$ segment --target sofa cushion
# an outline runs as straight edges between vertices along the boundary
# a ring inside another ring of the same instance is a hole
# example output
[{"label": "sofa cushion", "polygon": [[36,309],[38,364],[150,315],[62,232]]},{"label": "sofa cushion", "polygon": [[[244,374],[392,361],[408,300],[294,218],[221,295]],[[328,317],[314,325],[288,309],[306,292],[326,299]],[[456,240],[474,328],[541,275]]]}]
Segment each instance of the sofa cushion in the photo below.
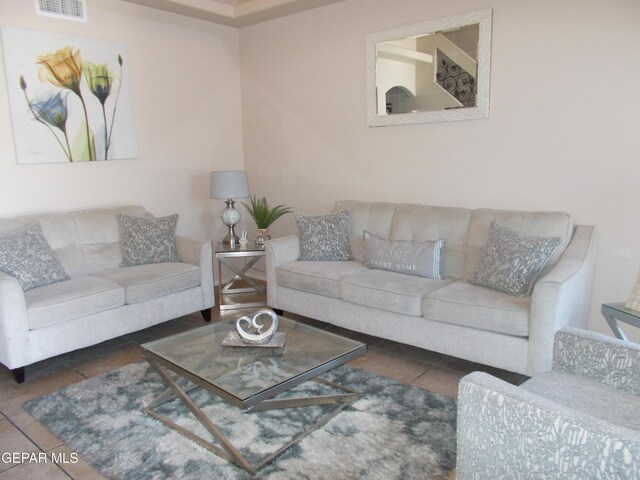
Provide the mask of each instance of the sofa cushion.
[{"label": "sofa cushion", "polygon": [[471,280],[472,283],[519,296],[525,296],[530,295],[536,280],[538,276],[560,242],[560,237],[552,237],[548,238],[526,234],[509,229],[494,221],[491,225],[490,235],[485,251]]},{"label": "sofa cushion", "polygon": [[199,286],[201,282],[200,268],[194,265],[178,262],[157,263],[127,267],[121,267],[99,272],[94,275],[122,285],[125,289],[125,304],[132,304],[154,299],[172,293]]},{"label": "sofa cushion", "polygon": [[122,244],[122,267],[157,263],[178,262],[175,238],[176,227],[178,218],[177,214],[156,218],[145,218],[122,214],[118,217]]},{"label": "sofa cushion", "polygon": [[557,371],[551,372],[536,376],[519,386],[525,390],[553,401],[572,409],[607,422],[640,431],[640,397],[624,391],[613,388],[593,380]]},{"label": "sofa cushion", "polygon": [[78,244],[68,245],[54,251],[54,255],[58,260],[67,274],[71,276],[96,272],[118,267],[122,261],[122,248],[120,242],[110,242],[108,243]]},{"label": "sofa cushion", "polygon": [[308,292],[330,297],[339,298],[341,297],[339,280],[346,275],[369,270],[359,261],[311,262],[296,261],[281,265],[276,270],[276,280],[278,285],[294,289]]},{"label": "sofa cushion", "polygon": [[441,238],[444,242],[442,253],[442,276],[457,279],[461,278],[463,272],[467,239],[467,234],[472,211],[468,209],[447,207],[430,206],[407,204],[400,204],[396,208],[390,239],[417,242],[435,241]]},{"label": "sofa cushion", "polygon": [[72,276],[69,280],[36,288],[24,293],[28,312],[28,321],[29,329],[36,329],[61,323],[121,306],[125,304],[125,292],[122,286],[108,280],[88,275]]},{"label": "sofa cushion", "polygon": [[364,263],[368,268],[380,269],[441,280],[441,252],[443,244],[442,240],[427,242],[390,241],[382,239],[365,231],[364,236]]},{"label": "sofa cushion", "polygon": [[364,261],[363,250],[363,233],[365,230],[372,234],[385,239],[390,239],[392,225],[394,217],[396,205],[391,203],[377,202],[367,202],[352,200],[342,200],[335,203],[334,211],[338,211],[349,209],[351,213],[350,220],[351,235],[350,233],[351,253],[354,260]]},{"label": "sofa cushion", "polygon": [[39,224],[32,224],[23,229],[3,235],[0,239],[0,271],[12,276],[19,281],[24,291],[37,287],[65,280],[69,278],[54,255],[45,237]]},{"label": "sofa cushion", "polygon": [[489,238],[491,222],[496,221],[505,227],[522,233],[546,237],[560,237],[561,241],[539,276],[544,276],[555,264],[564,251],[571,240],[573,229],[573,224],[569,214],[560,212],[527,212],[500,210],[479,209],[473,211],[469,226],[468,242],[466,252],[463,279],[468,280],[472,277],[485,250]]},{"label": "sofa cushion", "polygon": [[350,210],[344,210],[340,212],[323,215],[308,215],[296,213],[294,217],[299,231],[300,247],[299,261],[348,261],[352,259],[350,244]]},{"label": "sofa cushion", "polygon": [[423,299],[426,294],[447,285],[451,280],[437,280],[381,270],[367,270],[344,276],[340,281],[341,297],[346,301],[379,309],[412,316],[421,316]]},{"label": "sofa cushion", "polygon": [[427,319],[510,335],[526,337],[529,333],[529,321],[530,297],[518,297],[502,292],[471,284],[462,279],[426,295],[423,304],[423,316]]}]

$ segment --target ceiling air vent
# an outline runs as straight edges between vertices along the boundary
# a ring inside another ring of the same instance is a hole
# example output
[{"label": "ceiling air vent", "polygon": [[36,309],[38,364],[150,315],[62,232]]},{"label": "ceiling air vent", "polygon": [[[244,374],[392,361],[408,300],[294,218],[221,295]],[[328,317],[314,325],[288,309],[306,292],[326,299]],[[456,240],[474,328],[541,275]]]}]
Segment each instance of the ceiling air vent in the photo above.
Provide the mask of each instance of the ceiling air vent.
[{"label": "ceiling air vent", "polygon": [[86,22],[87,21],[86,10],[86,0],[36,0],[36,10],[37,14],[70,20]]}]

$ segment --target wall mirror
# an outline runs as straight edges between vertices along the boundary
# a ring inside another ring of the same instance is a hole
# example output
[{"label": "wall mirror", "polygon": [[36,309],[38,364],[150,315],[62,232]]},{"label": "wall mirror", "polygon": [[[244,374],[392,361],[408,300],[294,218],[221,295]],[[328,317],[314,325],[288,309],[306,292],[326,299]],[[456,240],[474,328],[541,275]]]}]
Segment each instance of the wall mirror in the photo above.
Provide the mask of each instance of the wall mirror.
[{"label": "wall mirror", "polygon": [[487,9],[371,34],[367,38],[367,106],[369,126],[381,126],[488,118],[489,112],[491,30],[492,9]]}]

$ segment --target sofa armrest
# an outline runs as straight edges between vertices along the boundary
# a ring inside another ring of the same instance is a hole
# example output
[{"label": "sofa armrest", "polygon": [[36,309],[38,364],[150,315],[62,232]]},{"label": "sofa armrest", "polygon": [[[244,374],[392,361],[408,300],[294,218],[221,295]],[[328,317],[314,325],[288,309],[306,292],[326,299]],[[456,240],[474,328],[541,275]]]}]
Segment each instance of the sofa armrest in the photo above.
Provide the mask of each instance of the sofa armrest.
[{"label": "sofa armrest", "polygon": [[460,380],[458,403],[457,436],[457,480],[499,478],[637,478],[640,467],[640,432],[603,421],[522,389],[481,372],[474,372]]},{"label": "sofa armrest", "polygon": [[267,286],[267,304],[273,308],[279,308],[277,301],[277,291],[276,268],[281,265],[297,260],[300,254],[299,237],[294,235],[289,235],[267,241],[265,245],[266,268]]},{"label": "sofa armrest", "polygon": [[585,327],[587,321],[595,264],[597,245],[597,232],[594,226],[577,225],[570,243],[554,267],[543,277],[538,280],[532,292],[530,315],[528,359],[528,375],[532,376],[551,370],[554,336],[556,331],[566,326]]},{"label": "sofa armrest", "polygon": [[28,320],[25,297],[21,285],[16,278],[0,272],[0,363],[11,369],[18,368],[31,363],[29,357]]},{"label": "sofa armrest", "polygon": [[194,239],[183,236],[176,235],[176,244],[178,259],[182,262],[192,264],[200,267],[201,275],[201,284],[203,295],[203,309],[211,308],[215,303],[214,284],[212,245],[210,241]]},{"label": "sofa armrest", "polygon": [[553,363],[553,370],[557,370],[578,376],[585,377],[623,391],[640,396],[640,345],[616,339],[599,333],[571,328],[566,328],[557,332],[555,336]]}]

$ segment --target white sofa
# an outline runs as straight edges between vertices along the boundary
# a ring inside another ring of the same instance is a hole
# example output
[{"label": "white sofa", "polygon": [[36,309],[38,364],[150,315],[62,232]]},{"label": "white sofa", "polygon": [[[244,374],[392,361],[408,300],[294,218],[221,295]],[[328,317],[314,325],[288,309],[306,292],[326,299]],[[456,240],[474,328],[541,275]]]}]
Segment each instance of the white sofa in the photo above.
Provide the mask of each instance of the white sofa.
[{"label": "white sofa", "polygon": [[[569,214],[558,212],[527,212],[481,209],[475,210],[420,205],[338,201],[334,211],[349,209],[351,213],[351,239],[352,261],[299,261],[300,247],[299,238],[293,235],[270,240],[266,246],[266,264],[269,306],[361,332],[530,376],[551,370],[554,333],[565,326],[584,327],[587,319],[596,253],[596,231],[593,226],[573,225]],[[541,273],[530,297],[518,297],[469,282],[484,251],[493,220],[520,232],[546,237],[559,236],[561,242]],[[444,280],[436,280],[366,267],[363,263],[363,234],[364,230],[384,239],[417,242],[445,240],[442,256]]]},{"label": "white sofa", "polygon": [[84,210],[61,213],[47,213],[11,218],[0,219],[0,234],[12,232],[38,222],[55,256],[70,279],[24,291],[16,278],[0,272],[0,362],[13,371],[18,382],[24,381],[24,366],[73,350],[91,345],[197,311],[202,311],[205,320],[210,321],[210,309],[214,304],[212,249],[210,242],[176,236],[176,245],[179,262],[146,264],[128,267],[119,267],[122,260],[118,215],[123,214],[141,217],[153,217],[142,206],[125,206],[115,208]]}]

